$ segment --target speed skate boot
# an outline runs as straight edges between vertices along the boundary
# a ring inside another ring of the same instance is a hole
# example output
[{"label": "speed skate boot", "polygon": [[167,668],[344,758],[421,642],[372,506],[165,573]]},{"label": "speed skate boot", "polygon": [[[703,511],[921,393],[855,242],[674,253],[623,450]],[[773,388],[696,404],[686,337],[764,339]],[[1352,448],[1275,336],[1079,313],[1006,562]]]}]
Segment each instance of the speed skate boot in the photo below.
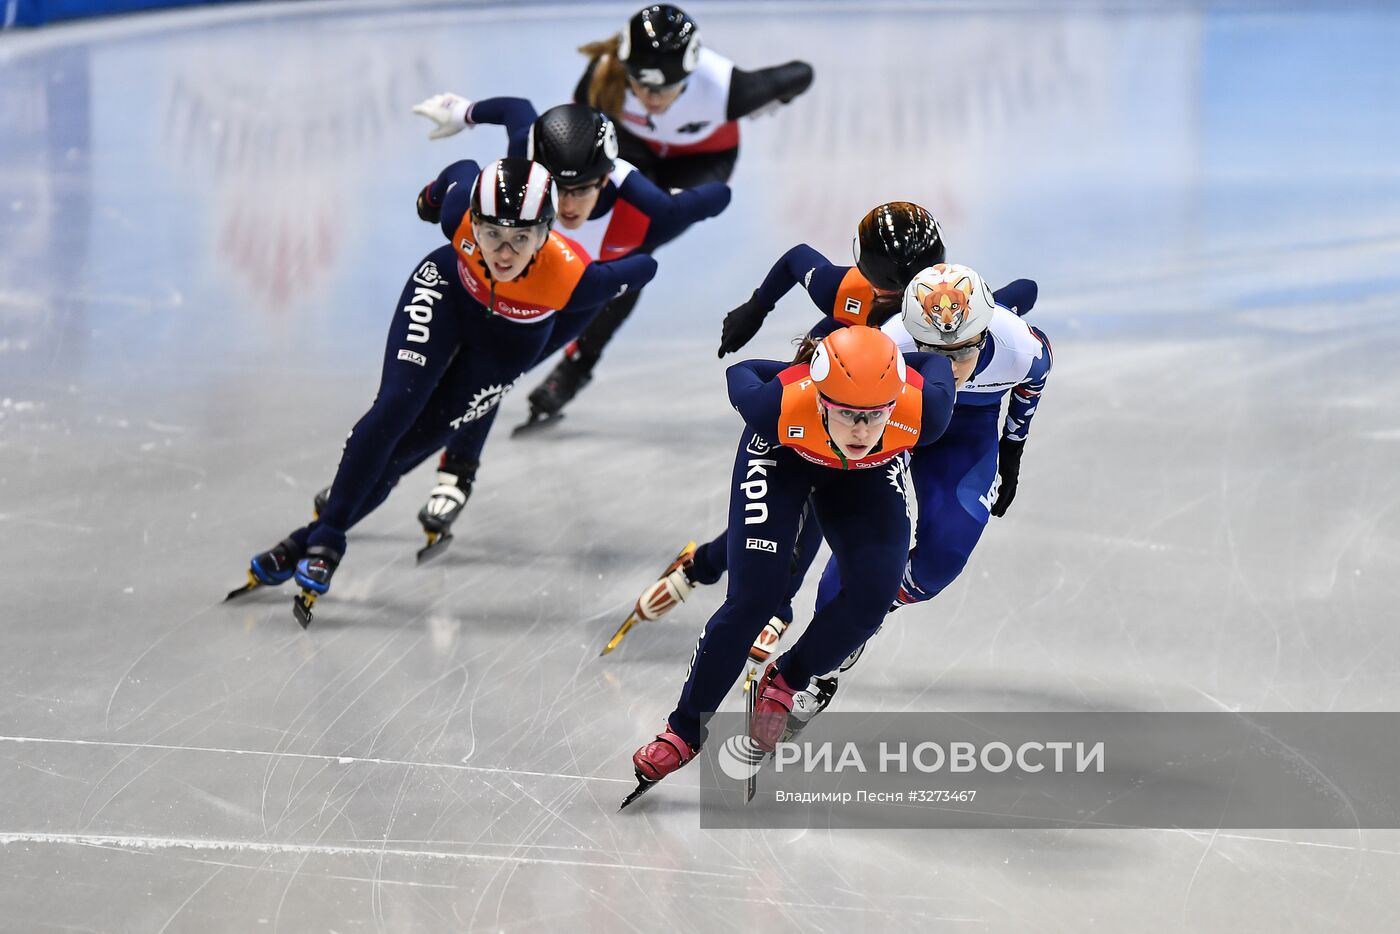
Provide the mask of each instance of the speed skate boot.
[{"label": "speed skate boot", "polygon": [[563,417],[562,410],[591,379],[592,364],[566,354],[540,385],[531,392],[528,398],[530,409],[528,421],[512,431],[516,434],[545,426]]},{"label": "speed skate boot", "polygon": [[319,519],[327,504],[331,487],[327,486],[317,492],[313,499],[313,515],[315,519]]},{"label": "speed skate boot", "polygon": [[790,624],[776,616],[772,616],[755,639],[749,651],[749,657],[752,662],[759,665],[766,663],[777,646],[781,638]]},{"label": "speed skate boot", "polygon": [[700,748],[689,745],[666,724],[654,740],[645,744],[635,752],[632,760],[638,785],[624,800],[619,809],[625,808],[666,776],[678,770],[694,758]]},{"label": "speed skate boot", "polygon": [[637,601],[634,612],[641,620],[649,621],[657,620],[687,598],[696,586],[696,581],[689,575],[697,546],[695,542],[690,542],[680,551],[675,559],[667,566],[658,579],[644,591]]},{"label": "speed skate boot", "polygon": [[342,558],[342,554],[326,546],[313,546],[308,548],[303,558],[297,563],[294,576],[302,591],[294,598],[294,615],[303,628],[308,627],[313,617],[312,609],[317,598],[328,592],[332,578]]},{"label": "speed skate boot", "polygon": [[477,462],[451,460],[445,451],[440,460],[436,477],[437,485],[430,491],[428,500],[417,516],[427,538],[427,544],[418,552],[417,559],[420,564],[434,557],[447,547],[452,539],[451,526],[461,512],[470,495],[477,470],[479,466]]},{"label": "speed skate boot", "polygon": [[286,582],[293,576],[297,562],[302,556],[304,549],[289,537],[280,542],[273,548],[253,556],[250,562],[247,581],[244,585],[229,592],[224,601],[231,600],[263,586],[276,586]]},{"label": "speed skate boot", "polygon": [[757,692],[750,724],[750,736],[759,749],[766,753],[772,752],[785,733],[788,719],[794,705],[793,700],[794,691],[778,671],[775,663],[769,665],[757,685],[751,688]]},{"label": "speed skate boot", "polygon": [[866,643],[861,643],[842,663],[837,670],[822,676],[814,677],[807,688],[794,692],[793,697],[793,706],[789,715],[784,740],[789,741],[801,732],[809,722],[828,707],[833,699],[839,686],[839,677],[852,668],[862,655],[866,647]]},{"label": "speed skate boot", "polygon": [[606,655],[616,648],[628,631],[640,621],[655,621],[681,602],[694,590],[696,583],[689,573],[697,546],[696,542],[690,541],[663,571],[657,581],[650,585],[638,599],[632,611],[603,649],[600,655]]}]

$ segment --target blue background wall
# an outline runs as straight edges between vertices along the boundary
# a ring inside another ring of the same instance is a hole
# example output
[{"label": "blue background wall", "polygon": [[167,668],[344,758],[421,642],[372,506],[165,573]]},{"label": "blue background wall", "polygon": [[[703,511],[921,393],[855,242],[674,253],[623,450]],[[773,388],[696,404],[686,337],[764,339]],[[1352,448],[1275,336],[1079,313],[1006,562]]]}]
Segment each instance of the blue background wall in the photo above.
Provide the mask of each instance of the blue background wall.
[{"label": "blue background wall", "polygon": [[199,2],[229,2],[229,0],[3,0],[4,15],[3,22],[5,26],[35,26],[55,21],[82,17],[122,13],[168,7],[194,5]]}]

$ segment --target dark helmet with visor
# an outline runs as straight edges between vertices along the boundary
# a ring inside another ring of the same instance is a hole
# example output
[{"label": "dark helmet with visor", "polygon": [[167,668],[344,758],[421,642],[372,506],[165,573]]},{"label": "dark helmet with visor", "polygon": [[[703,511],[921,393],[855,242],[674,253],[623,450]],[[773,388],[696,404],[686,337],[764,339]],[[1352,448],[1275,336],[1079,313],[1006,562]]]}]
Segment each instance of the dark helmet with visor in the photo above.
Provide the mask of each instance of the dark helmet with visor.
[{"label": "dark helmet with visor", "polygon": [[618,153],[618,140],[612,122],[601,112],[582,104],[570,103],[551,108],[538,117],[530,129],[527,144],[527,157],[545,166],[558,185],[571,186],[604,178],[613,170]]},{"label": "dark helmet with visor", "polygon": [[927,210],[916,204],[901,201],[882,204],[873,209],[861,220],[853,246],[856,264],[862,275],[876,288],[888,291],[902,291],[920,270],[944,262],[946,251],[938,222]]}]

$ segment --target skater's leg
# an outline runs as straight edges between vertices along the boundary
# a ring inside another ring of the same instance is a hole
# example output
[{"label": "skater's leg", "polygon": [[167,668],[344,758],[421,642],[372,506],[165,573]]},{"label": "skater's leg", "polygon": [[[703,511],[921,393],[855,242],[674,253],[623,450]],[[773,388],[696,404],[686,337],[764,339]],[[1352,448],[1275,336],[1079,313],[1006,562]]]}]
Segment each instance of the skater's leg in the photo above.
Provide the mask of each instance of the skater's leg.
[{"label": "skater's leg", "polygon": [[591,379],[593,370],[613,335],[634,309],[641,296],[641,291],[629,291],[603,306],[591,319],[581,324],[561,326],[556,332],[555,339],[568,335],[565,328],[574,327],[578,337],[568,342],[563,355],[554,368],[529,395],[532,420],[558,414]]},{"label": "skater's leg", "polygon": [[418,518],[425,531],[432,535],[446,536],[470,497],[486,439],[499,412],[499,404],[486,415],[471,422],[467,427],[453,435],[439,460],[435,486],[430,490],[427,502],[420,510]]},{"label": "skater's leg", "polygon": [[898,597],[899,604],[919,603],[937,595],[958,577],[966,565],[989,520],[992,495],[997,476],[998,407],[957,409],[945,434],[931,446],[917,450],[911,459],[910,472],[919,512],[915,538]]},{"label": "skater's leg", "polygon": [[[340,537],[342,550],[344,533],[364,512],[363,505],[378,487],[402,438],[414,426],[445,377],[466,334],[473,303],[453,272],[444,276],[440,271],[455,271],[454,247],[447,245],[431,253],[417,268],[402,292],[389,331],[379,391],[369,411],[355,425],[345,443],[340,462],[318,525],[328,530],[325,534]],[[407,309],[421,309],[430,316],[431,328],[419,322]]]},{"label": "skater's leg", "polygon": [[[678,704],[668,720],[672,730],[696,747],[702,742],[701,717],[716,710],[742,670],[752,641],[780,605],[787,591],[791,557],[801,512],[812,486],[814,471],[820,470],[786,449],[777,448],[760,457],[744,449],[754,436],[746,429],[737,457],[731,486],[728,589],[725,602],[707,624],[694,653]],[[745,508],[757,503],[767,507],[761,522],[751,522],[755,514]],[[748,495],[761,489],[759,498]]]},{"label": "skater's leg", "polygon": [[804,507],[798,538],[791,559],[791,582],[784,606],[779,610],[778,617],[789,625],[793,619],[792,602],[801,588],[806,575],[822,543],[822,531],[812,501]]},{"label": "skater's leg", "polygon": [[819,521],[841,571],[843,587],[831,601],[816,613],[802,637],[778,660],[778,670],[796,690],[805,687],[811,677],[832,670],[877,630],[897,592],[908,549],[910,529],[903,484],[893,481],[901,472],[898,463],[886,467],[850,473],[819,486],[814,496]]},{"label": "skater's leg", "polygon": [[717,583],[728,569],[728,530],[725,529],[712,539],[700,545],[694,554],[689,575],[693,583],[707,585]]}]

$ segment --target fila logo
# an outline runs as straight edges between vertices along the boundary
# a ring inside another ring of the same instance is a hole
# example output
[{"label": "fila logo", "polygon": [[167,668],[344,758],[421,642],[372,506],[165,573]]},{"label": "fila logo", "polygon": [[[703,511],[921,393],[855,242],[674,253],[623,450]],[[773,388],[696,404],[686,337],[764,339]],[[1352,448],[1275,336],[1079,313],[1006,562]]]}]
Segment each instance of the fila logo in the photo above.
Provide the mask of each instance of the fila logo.
[{"label": "fila logo", "polygon": [[776,542],[767,540],[752,538],[747,538],[745,548],[747,549],[776,554],[777,550]]},{"label": "fila logo", "polygon": [[473,255],[476,251],[476,244],[469,239],[463,238],[460,243],[459,249],[468,255]]},{"label": "fila logo", "polygon": [[426,357],[419,353],[406,349],[399,349],[397,357],[398,360],[411,362],[421,366],[426,366]]},{"label": "fila logo", "polygon": [[803,438],[804,436],[805,430],[803,426],[790,426],[787,431],[788,437],[791,438]]},{"label": "fila logo", "polygon": [[848,297],[845,302],[845,312],[853,314],[859,314],[862,306],[861,301],[853,297]]}]

